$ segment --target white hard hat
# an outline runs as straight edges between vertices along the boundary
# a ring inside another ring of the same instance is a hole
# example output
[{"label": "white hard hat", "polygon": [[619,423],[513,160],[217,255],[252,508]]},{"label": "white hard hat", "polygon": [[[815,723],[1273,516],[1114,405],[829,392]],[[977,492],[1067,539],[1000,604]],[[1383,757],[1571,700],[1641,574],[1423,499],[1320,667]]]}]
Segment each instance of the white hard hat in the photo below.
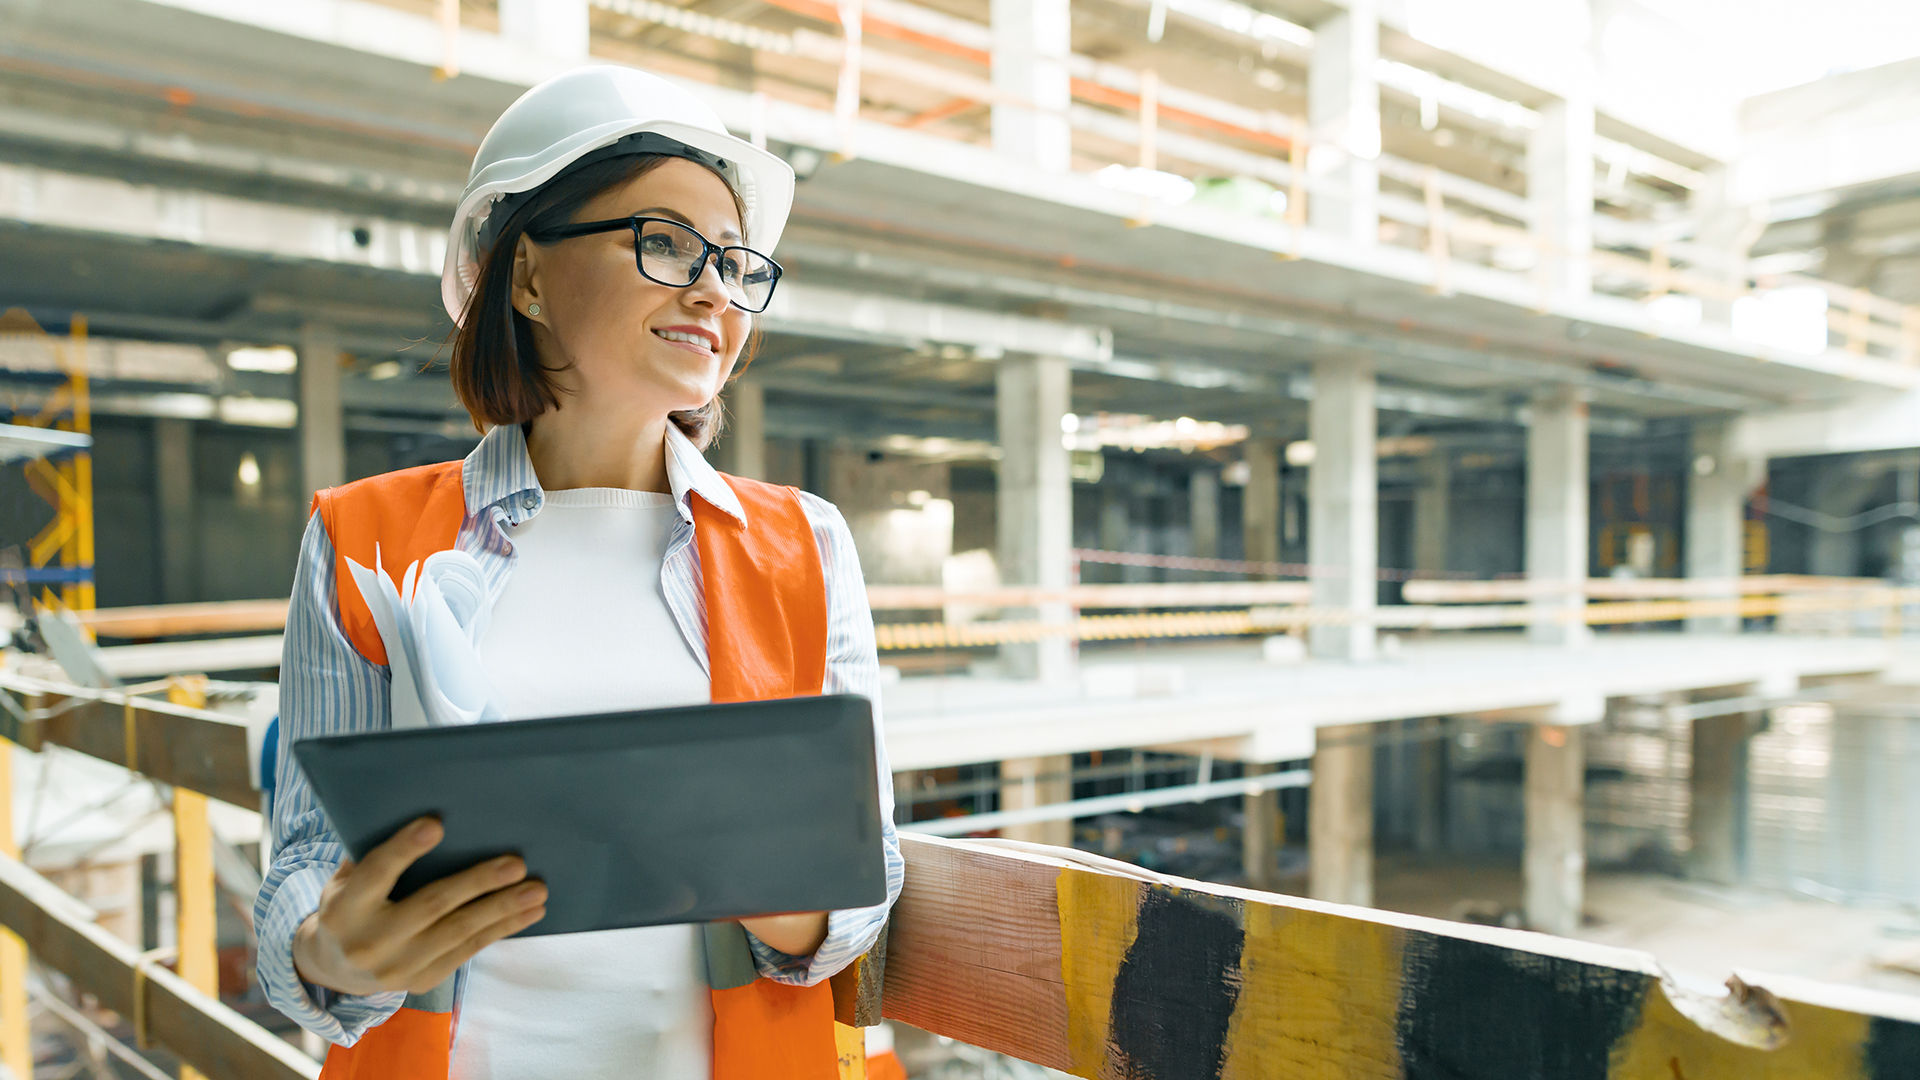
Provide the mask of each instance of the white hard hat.
[{"label": "white hard hat", "polygon": [[451,227],[442,282],[443,303],[458,324],[478,277],[483,231],[504,200],[510,203],[491,224],[496,231],[511,208],[511,195],[531,192],[594,151],[641,133],[653,133],[671,141],[634,140],[632,152],[646,152],[677,144],[698,153],[695,159],[717,165],[745,206],[748,243],[762,252],[775,250],[790,211],[794,187],[794,171],[783,159],[729,133],[715,111],[691,92],[654,75],[626,67],[601,65],[571,69],[528,90],[497,119],[479,148]]}]

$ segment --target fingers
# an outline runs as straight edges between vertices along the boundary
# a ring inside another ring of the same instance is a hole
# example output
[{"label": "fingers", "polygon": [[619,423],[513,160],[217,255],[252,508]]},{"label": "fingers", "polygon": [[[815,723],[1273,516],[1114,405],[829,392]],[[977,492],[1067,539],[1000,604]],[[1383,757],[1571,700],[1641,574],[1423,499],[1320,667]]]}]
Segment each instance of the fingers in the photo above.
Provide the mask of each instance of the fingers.
[{"label": "fingers", "polygon": [[[401,875],[411,864],[438,844],[445,834],[439,820],[428,817],[416,820],[368,853],[358,866],[351,868],[346,889],[351,895],[342,897],[358,903],[383,902],[391,892]],[[347,864],[343,864],[343,873],[347,873]]]},{"label": "fingers", "polygon": [[498,922],[544,907],[547,897],[547,888],[543,882],[528,881],[478,899],[449,914],[429,928],[417,934],[410,948],[420,956],[435,957],[464,948],[466,942],[483,935]]},{"label": "fingers", "polygon": [[525,863],[519,857],[509,855],[492,859],[429,884],[396,905],[393,911],[392,931],[406,938],[421,933],[450,915],[486,895],[504,889],[524,880],[527,873]]},{"label": "fingers", "polygon": [[[520,905],[510,908],[506,914],[489,922],[480,922],[477,929],[463,938],[455,936],[457,942],[420,970],[408,987],[409,992],[425,992],[442,983],[482,949],[538,922],[546,913],[544,887],[535,882],[508,892],[520,895],[515,902]],[[533,897],[532,906],[524,906],[529,896]]]}]

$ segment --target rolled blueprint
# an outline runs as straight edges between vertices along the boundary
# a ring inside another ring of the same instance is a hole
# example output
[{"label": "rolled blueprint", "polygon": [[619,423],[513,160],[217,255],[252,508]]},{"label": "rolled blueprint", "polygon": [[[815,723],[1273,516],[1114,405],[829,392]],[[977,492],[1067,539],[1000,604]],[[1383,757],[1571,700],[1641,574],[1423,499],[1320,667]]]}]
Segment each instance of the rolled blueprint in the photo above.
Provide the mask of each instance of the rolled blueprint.
[{"label": "rolled blueprint", "polygon": [[391,677],[391,716],[394,729],[467,724],[505,719],[496,694],[478,658],[478,645],[486,630],[491,610],[483,571],[471,556],[457,548],[439,552],[408,566],[398,587],[383,568],[377,545],[374,568],[369,569],[348,558],[347,565],[372,615],[387,652]]}]

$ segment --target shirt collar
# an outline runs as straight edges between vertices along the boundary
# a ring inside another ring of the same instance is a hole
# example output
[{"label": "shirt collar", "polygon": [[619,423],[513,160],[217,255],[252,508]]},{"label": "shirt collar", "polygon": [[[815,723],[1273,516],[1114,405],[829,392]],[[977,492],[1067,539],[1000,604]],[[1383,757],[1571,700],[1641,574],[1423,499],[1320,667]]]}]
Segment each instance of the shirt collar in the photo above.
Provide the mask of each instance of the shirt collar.
[{"label": "shirt collar", "polygon": [[[488,431],[463,464],[463,484],[468,515],[477,515],[490,506],[505,502],[509,520],[517,523],[537,512],[545,497],[532,465],[520,425],[504,423]],[[748,520],[736,493],[675,424],[668,423],[665,444],[669,485],[681,517],[691,523],[690,495],[697,494],[710,504],[746,525]]]},{"label": "shirt collar", "polygon": [[676,504],[685,520],[693,521],[688,495],[697,494],[711,505],[729,514],[744,526],[748,524],[744,509],[733,489],[709,463],[676,424],[668,422],[666,440],[668,478]]},{"label": "shirt collar", "polygon": [[517,522],[537,509],[542,499],[542,491],[528,454],[522,429],[519,424],[501,424],[489,430],[465,460],[463,467],[463,485],[468,516],[477,516],[487,508],[506,501],[509,519]]}]

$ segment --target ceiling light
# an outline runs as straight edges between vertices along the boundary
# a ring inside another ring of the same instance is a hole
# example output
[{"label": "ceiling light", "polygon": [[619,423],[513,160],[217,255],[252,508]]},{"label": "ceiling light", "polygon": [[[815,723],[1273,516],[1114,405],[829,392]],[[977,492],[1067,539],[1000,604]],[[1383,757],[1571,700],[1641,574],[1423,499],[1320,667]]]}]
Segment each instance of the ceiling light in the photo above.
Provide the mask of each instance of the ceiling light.
[{"label": "ceiling light", "polygon": [[1094,181],[1105,187],[1151,198],[1174,205],[1185,203],[1193,197],[1197,186],[1191,181],[1178,175],[1144,167],[1130,167],[1116,163],[1107,166],[1093,173]]},{"label": "ceiling light", "polygon": [[1207,450],[1242,441],[1249,436],[1246,425],[1201,421],[1187,416],[1172,420],[1156,420],[1142,415],[1101,413],[1093,416],[1079,417],[1076,430],[1062,437],[1063,444],[1070,450],[1089,451],[1112,447],[1141,451],[1153,449]]},{"label": "ceiling light", "polygon": [[297,355],[293,349],[283,346],[235,349],[227,354],[227,364],[231,370],[286,374],[296,371],[298,363]]}]

